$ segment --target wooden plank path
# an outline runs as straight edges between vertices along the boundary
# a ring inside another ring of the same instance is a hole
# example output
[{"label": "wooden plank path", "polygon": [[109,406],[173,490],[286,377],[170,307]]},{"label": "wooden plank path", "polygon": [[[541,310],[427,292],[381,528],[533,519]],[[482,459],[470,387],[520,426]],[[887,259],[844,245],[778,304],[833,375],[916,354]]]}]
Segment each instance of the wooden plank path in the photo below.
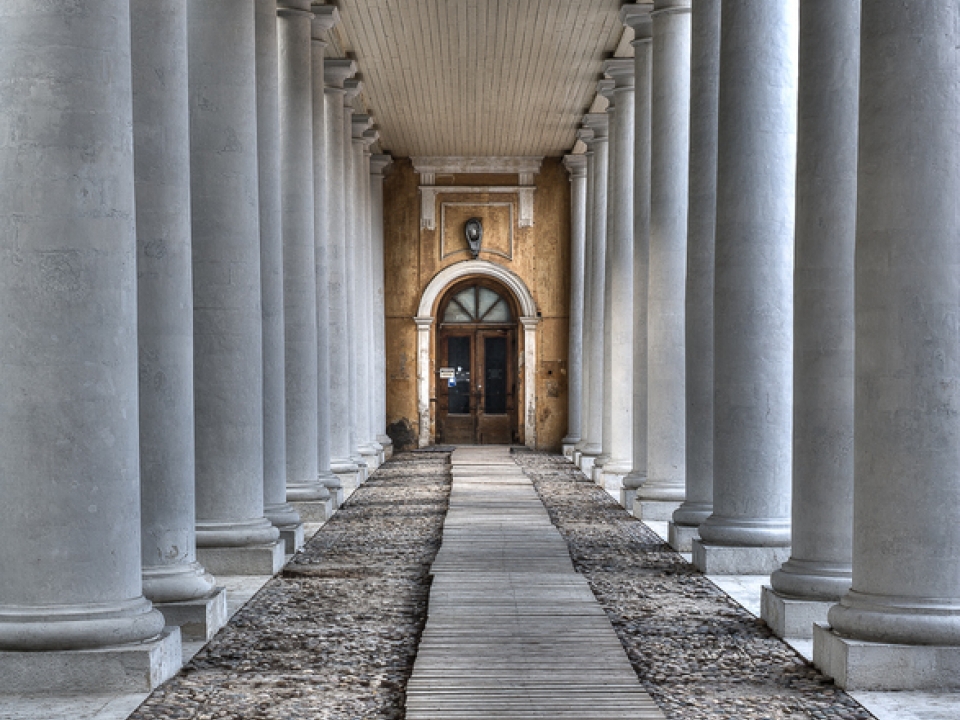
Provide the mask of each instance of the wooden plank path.
[{"label": "wooden plank path", "polygon": [[406,720],[525,720],[529,719],[628,720],[664,720],[661,711],[643,690],[607,618],[583,577],[574,571],[565,542],[551,522],[530,481],[511,457],[507,447],[459,447],[452,455],[453,486],[440,550],[434,563],[428,617],[407,691]]}]

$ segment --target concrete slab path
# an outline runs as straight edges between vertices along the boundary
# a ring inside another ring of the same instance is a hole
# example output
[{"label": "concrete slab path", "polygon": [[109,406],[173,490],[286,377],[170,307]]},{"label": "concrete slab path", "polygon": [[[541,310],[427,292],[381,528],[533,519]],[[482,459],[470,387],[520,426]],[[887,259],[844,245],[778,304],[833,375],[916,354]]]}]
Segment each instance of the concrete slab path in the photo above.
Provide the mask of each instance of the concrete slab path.
[{"label": "concrete slab path", "polygon": [[591,720],[662,720],[663,715],[640,684],[614,631],[585,580],[573,567],[567,545],[551,522],[533,486],[505,447],[460,447],[451,455],[453,484],[441,548],[432,567],[433,580],[427,621],[407,691],[406,720],[472,720],[545,718]]}]

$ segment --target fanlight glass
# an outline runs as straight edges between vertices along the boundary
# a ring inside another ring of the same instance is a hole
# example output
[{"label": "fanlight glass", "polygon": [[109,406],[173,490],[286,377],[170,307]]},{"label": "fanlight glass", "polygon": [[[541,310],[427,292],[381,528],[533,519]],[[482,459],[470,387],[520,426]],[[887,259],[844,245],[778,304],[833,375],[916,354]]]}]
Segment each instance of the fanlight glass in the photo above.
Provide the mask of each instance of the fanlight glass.
[{"label": "fanlight glass", "polygon": [[452,323],[508,323],[512,321],[512,315],[509,304],[502,296],[489,288],[478,286],[470,286],[457,293],[447,305],[443,318],[443,322]]}]

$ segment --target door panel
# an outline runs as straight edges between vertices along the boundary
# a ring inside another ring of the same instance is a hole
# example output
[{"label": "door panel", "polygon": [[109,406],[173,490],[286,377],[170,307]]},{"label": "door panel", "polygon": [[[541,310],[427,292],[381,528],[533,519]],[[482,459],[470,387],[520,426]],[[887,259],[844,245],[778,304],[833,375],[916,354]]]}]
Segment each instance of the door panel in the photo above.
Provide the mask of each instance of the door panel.
[{"label": "door panel", "polygon": [[[475,400],[473,391],[472,370],[474,363],[474,335],[470,334],[450,334],[440,338],[441,361],[437,379],[438,415],[438,438],[440,442],[456,444],[471,444],[476,442]],[[440,377],[442,370],[452,370],[453,378]]]},{"label": "door panel", "polygon": [[497,331],[478,331],[478,339],[477,346],[479,355],[477,367],[482,369],[482,386],[478,390],[478,406],[477,419],[479,442],[483,444],[508,444],[513,441],[512,402],[513,374],[512,370],[510,332],[503,330]]}]

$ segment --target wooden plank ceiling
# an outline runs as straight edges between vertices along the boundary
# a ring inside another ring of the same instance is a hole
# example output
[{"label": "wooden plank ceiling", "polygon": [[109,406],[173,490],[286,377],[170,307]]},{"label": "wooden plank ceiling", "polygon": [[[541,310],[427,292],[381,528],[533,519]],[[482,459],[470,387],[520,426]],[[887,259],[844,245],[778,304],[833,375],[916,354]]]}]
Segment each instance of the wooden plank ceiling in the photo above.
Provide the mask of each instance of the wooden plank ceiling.
[{"label": "wooden plank ceiling", "polygon": [[594,98],[602,60],[624,44],[618,12],[623,0],[337,0],[342,22],[334,31],[338,54],[346,52],[357,59],[364,84],[363,100],[381,132],[381,147],[396,156],[557,156],[569,151],[575,143],[575,130]]}]

